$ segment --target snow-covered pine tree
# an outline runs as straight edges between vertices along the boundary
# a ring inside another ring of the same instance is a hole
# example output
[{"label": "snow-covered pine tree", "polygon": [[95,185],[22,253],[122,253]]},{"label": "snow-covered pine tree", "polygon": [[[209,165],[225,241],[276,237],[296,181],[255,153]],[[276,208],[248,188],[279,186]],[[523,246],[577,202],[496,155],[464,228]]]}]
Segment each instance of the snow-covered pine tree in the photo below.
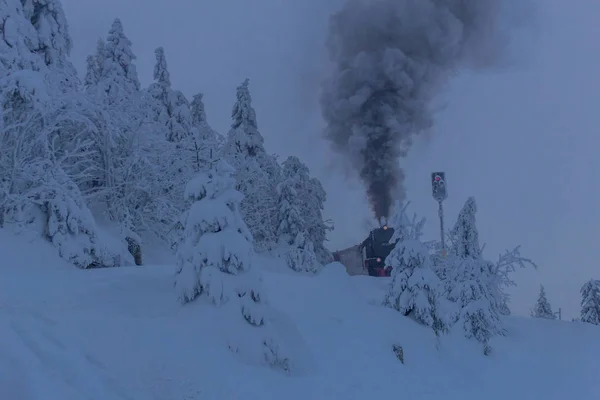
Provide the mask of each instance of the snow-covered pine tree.
[{"label": "snow-covered pine tree", "polygon": [[[192,110],[190,104],[181,91],[176,90],[172,87],[165,52],[161,46],[155,50],[156,62],[154,69],[154,81],[144,93],[145,103],[148,110],[147,120],[155,127],[155,134],[163,137],[167,142],[162,144],[161,166],[165,179],[162,180],[166,185],[161,196],[169,203],[183,210],[185,206],[182,202],[182,193],[188,180],[206,167],[217,149],[216,137],[211,137],[212,132],[206,121],[203,102],[197,98],[193,106],[201,109]],[[201,119],[203,123],[198,126],[194,125],[195,119]],[[181,238],[175,238],[176,242]]]},{"label": "snow-covered pine tree", "polygon": [[163,146],[169,154],[170,162],[163,167],[169,170],[171,186],[165,189],[173,196],[179,200],[182,196],[178,188],[184,188],[185,184],[194,173],[194,153],[198,143],[193,136],[189,104],[182,92],[172,89],[165,53],[163,47],[159,47],[155,50],[156,62],[154,69],[154,76],[155,82],[150,85],[144,94],[145,99],[144,103],[149,112],[147,117],[157,127],[156,134],[161,135],[170,143]]},{"label": "snow-covered pine tree", "polygon": [[295,183],[291,177],[278,184],[277,188],[278,200],[277,229],[276,234],[280,242],[290,245],[293,244],[296,238],[304,229],[304,221],[300,212],[301,205],[295,187]]},{"label": "snow-covered pine tree", "polygon": [[310,239],[308,233],[305,229],[305,223],[300,213],[302,205],[295,188],[294,177],[290,177],[279,183],[277,187],[278,199],[277,229],[276,233],[279,240],[280,249],[288,266],[295,271],[309,272],[313,273],[318,271],[322,265],[318,262],[314,249],[314,245]]},{"label": "snow-covered pine tree", "polygon": [[[277,341],[270,335],[268,323],[265,317],[266,303],[260,285],[260,279],[251,270],[254,253],[251,234],[240,214],[240,205],[243,195],[235,189],[234,169],[225,160],[218,160],[206,171],[199,174],[188,183],[184,195],[192,204],[184,222],[184,239],[177,252],[177,267],[175,284],[180,302],[190,302],[199,297],[204,297],[214,304],[237,311],[250,326],[266,329],[258,342],[260,357],[270,365],[277,368],[289,369],[289,359],[282,357]],[[249,344],[247,335],[241,343],[229,343],[230,348],[237,353],[246,350]]]},{"label": "snow-covered pine tree", "polygon": [[154,78],[155,82],[149,86],[147,90],[148,94],[153,100],[155,119],[158,122],[165,125],[165,131],[166,139],[171,142],[180,142],[191,135],[191,123],[190,104],[182,93],[172,88],[165,53],[163,47],[159,47],[155,50],[156,62],[154,69]]},{"label": "snow-covered pine tree", "polygon": [[57,247],[60,256],[80,268],[114,267],[133,263],[132,257],[124,251],[112,253],[110,249],[102,244],[97,234],[97,228],[92,214],[85,204],[83,197],[74,182],[60,169],[55,168],[48,170],[43,186],[37,188],[34,199],[39,202],[39,207],[45,216],[45,224],[44,234],[47,239]]},{"label": "snow-covered pine tree", "polygon": [[123,26],[120,19],[116,18],[113,22],[109,31],[102,53],[97,55],[101,68],[101,76],[98,83],[99,87],[105,96],[106,103],[112,106],[121,107],[125,110],[131,110],[131,105],[127,103],[133,98],[136,98],[140,89],[140,84],[136,67],[134,62],[137,58],[132,51],[132,43],[129,38],[125,35]]},{"label": "snow-covered pine tree", "polygon": [[247,79],[237,88],[236,95],[237,99],[232,110],[232,124],[222,149],[222,154],[231,165],[236,169],[237,187],[244,195],[244,200],[242,204],[242,215],[253,235],[257,250],[270,250],[276,241],[275,233],[276,225],[275,221],[276,209],[276,183],[275,178],[272,174],[276,174],[276,169],[272,168],[272,156],[268,155],[263,147],[264,139],[259,131],[255,111],[252,105],[252,99],[249,88],[249,79]]},{"label": "snow-covered pine tree", "polygon": [[500,318],[500,305],[502,301],[498,298],[499,294],[496,278],[494,264],[483,259],[481,248],[479,244],[479,235],[477,230],[475,214],[477,210],[475,199],[471,197],[465,203],[451,232],[452,244],[452,250],[444,262],[445,274],[447,278],[445,283],[447,298],[456,304],[457,308],[454,314],[454,321],[462,323],[466,338],[474,338],[484,345],[484,352],[487,356],[491,350],[489,339],[498,334],[504,334]]},{"label": "snow-covered pine tree", "polygon": [[53,65],[59,67],[65,67],[72,71],[74,70],[72,65],[68,60],[72,45],[71,37],[68,31],[68,24],[60,0],[20,0],[23,7],[23,15],[27,18],[38,33],[37,44],[36,49],[42,57],[46,65]]},{"label": "snow-covered pine tree", "polygon": [[198,93],[193,96],[190,106],[191,121],[192,125],[199,129],[200,137],[207,140],[216,140],[219,145],[223,144],[224,138],[211,127],[207,120],[204,101],[204,97],[203,93]]},{"label": "snow-covered pine tree", "polygon": [[532,311],[531,316],[535,318],[556,319],[556,316],[552,309],[551,305],[546,296],[545,290],[543,285],[540,285],[540,290],[537,302]]},{"label": "snow-covered pine tree", "polygon": [[140,85],[134,63],[136,58],[131,49],[131,41],[125,36],[121,21],[117,19],[112,22],[107,41],[99,40],[95,54],[89,57],[85,81],[86,92],[95,109],[97,130],[91,138],[94,168],[93,175],[84,190],[89,193],[91,203],[106,203],[112,220],[119,220],[119,199],[123,196],[120,192],[123,165],[128,164],[127,157],[133,152],[125,146],[130,143],[133,135],[139,130],[142,115],[140,107],[139,94]]},{"label": "snow-covered pine tree", "polygon": [[477,211],[476,203],[474,198],[470,196],[459,213],[456,223],[450,233],[452,240],[452,250],[460,259],[477,258],[481,255],[481,248],[479,242],[479,236],[476,225],[475,215]]},{"label": "snow-covered pine tree", "polygon": [[74,171],[87,155],[86,146],[78,138],[85,125],[85,116],[78,107],[77,86],[79,82],[68,58],[71,46],[66,20],[60,2],[53,0],[37,0],[25,2],[10,0],[0,3],[0,14],[4,16],[3,39],[0,43],[0,76],[5,77],[0,84],[0,101],[2,112],[0,142],[0,225],[35,227],[56,246],[61,256],[80,267],[119,265],[120,260],[110,255],[98,239],[95,225],[76,185],[66,171]]},{"label": "snow-covered pine tree", "polygon": [[242,204],[242,215],[253,235],[255,248],[259,251],[264,251],[271,250],[276,242],[275,229],[276,195],[268,175],[260,166],[256,158],[250,157],[238,163],[236,169],[237,189],[246,195]]},{"label": "snow-covered pine tree", "polygon": [[466,258],[458,261],[448,273],[447,298],[455,303],[457,308],[454,314],[454,321],[462,324],[466,338],[474,338],[484,345],[484,354],[488,355],[492,349],[488,342],[495,335],[504,335],[505,331],[502,326],[497,302],[494,298],[493,287],[493,264],[480,258]]},{"label": "snow-covered pine tree", "polygon": [[90,55],[86,58],[86,72],[83,83],[85,89],[89,89],[96,88],[102,76],[102,64],[104,60],[105,43],[103,39],[99,39],[97,42],[96,54]]},{"label": "snow-covered pine tree", "polygon": [[396,214],[389,222],[396,222],[395,231],[391,241],[397,242],[393,250],[386,259],[386,265],[392,266],[393,270],[392,274],[393,278],[384,300],[385,305],[413,318],[420,323],[433,328],[436,334],[446,329],[445,317],[439,313],[443,299],[440,295],[441,282],[432,270],[431,262],[428,248],[421,242],[422,230],[424,223],[424,219],[417,222],[415,218],[409,226],[405,211],[405,207],[397,207]]},{"label": "snow-covered pine tree", "polygon": [[580,321],[596,325],[600,325],[600,280],[591,279],[583,285],[581,289],[581,294],[582,298],[581,303],[581,316]]},{"label": "snow-covered pine tree", "polygon": [[[165,188],[171,187],[180,175],[172,167],[175,150],[164,140],[164,130],[157,133],[156,124],[149,123],[140,88],[131,41],[126,37],[121,21],[117,19],[112,23],[106,42],[99,41],[95,54],[88,58],[88,69],[85,82],[86,92],[94,107],[94,117],[97,128],[91,136],[92,163],[93,167],[88,180],[82,187],[97,215],[104,214],[121,228],[124,239],[138,247],[141,236],[156,236],[164,238],[181,211],[181,192],[176,197],[165,195]],[[181,179],[179,186],[183,188],[185,180]]]},{"label": "snow-covered pine tree", "polygon": [[295,271],[301,272],[316,273],[324,266],[317,260],[313,243],[308,239],[306,231],[302,231],[297,234],[293,242],[284,253],[284,258],[288,267]]},{"label": "snow-covered pine tree", "polygon": [[252,237],[240,214],[239,208],[243,195],[235,189],[234,169],[222,159],[206,172],[199,174],[189,182],[185,190],[185,198],[193,203],[184,222],[184,241],[177,251],[177,271],[176,286],[179,292],[179,298],[183,303],[190,302],[200,295],[204,295],[217,305],[222,304],[236,297],[235,286],[231,278],[249,271],[253,258]]},{"label": "snow-covered pine tree", "polygon": [[194,171],[198,172],[204,168],[207,163],[223,144],[225,139],[210,126],[207,120],[203,98],[204,97],[202,93],[195,94],[190,104],[190,111],[191,123],[194,141],[194,147],[192,151],[192,163],[194,166]]},{"label": "snow-covered pine tree", "polygon": [[237,99],[232,109],[232,121],[231,129],[228,135],[227,142],[228,145],[236,148],[244,157],[252,157],[264,152],[264,139],[258,128],[256,113],[252,105],[252,98],[249,88],[249,79],[245,79],[243,83],[237,87],[236,94]]},{"label": "snow-covered pine tree", "polygon": [[318,261],[323,264],[327,263],[331,261],[331,254],[325,247],[327,233],[333,229],[323,218],[322,213],[326,199],[326,193],[322,185],[318,179],[310,177],[310,172],[307,166],[300,161],[298,157],[290,156],[283,162],[282,179],[292,181],[297,194],[300,206],[300,214],[304,220],[304,229],[307,237],[313,244]]}]

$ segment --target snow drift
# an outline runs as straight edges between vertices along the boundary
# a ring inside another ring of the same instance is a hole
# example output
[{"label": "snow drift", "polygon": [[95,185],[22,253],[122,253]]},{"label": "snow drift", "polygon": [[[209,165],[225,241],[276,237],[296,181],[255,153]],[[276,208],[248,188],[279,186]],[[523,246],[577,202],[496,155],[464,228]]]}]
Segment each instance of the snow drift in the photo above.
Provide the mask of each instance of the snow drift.
[{"label": "snow drift", "polygon": [[[491,339],[495,350],[490,357],[483,356],[479,345],[458,333],[436,338],[432,331],[380,304],[390,281],[386,279],[347,275],[339,264],[328,265],[318,276],[299,276],[274,259],[259,259],[273,311],[270,317],[288,342],[299,367],[293,376],[242,361],[226,348],[227,337],[236,333],[219,308],[201,303],[183,306],[175,300],[172,284],[174,265],[86,270],[74,269],[58,257],[49,243],[23,237],[15,237],[0,229],[0,363],[0,399],[36,400],[41,399],[163,400],[182,399],[381,399],[399,396],[424,400],[446,398],[502,400],[506,398],[560,400],[600,397],[600,362],[600,327],[582,323],[510,317],[506,319],[507,336]],[[404,364],[400,363],[392,351],[392,345],[403,346]]]}]

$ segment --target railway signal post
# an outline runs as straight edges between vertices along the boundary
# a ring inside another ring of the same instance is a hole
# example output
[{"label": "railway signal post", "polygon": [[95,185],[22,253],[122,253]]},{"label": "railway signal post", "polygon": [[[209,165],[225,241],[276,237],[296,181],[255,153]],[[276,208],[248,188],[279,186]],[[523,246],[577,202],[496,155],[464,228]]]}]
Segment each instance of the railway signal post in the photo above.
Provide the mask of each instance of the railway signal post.
[{"label": "railway signal post", "polygon": [[439,206],[438,213],[440,220],[440,229],[442,253],[445,258],[446,248],[445,244],[444,223],[443,202],[447,197],[447,192],[446,181],[444,172],[433,172],[431,175],[432,188],[432,192],[433,198],[437,201]]}]

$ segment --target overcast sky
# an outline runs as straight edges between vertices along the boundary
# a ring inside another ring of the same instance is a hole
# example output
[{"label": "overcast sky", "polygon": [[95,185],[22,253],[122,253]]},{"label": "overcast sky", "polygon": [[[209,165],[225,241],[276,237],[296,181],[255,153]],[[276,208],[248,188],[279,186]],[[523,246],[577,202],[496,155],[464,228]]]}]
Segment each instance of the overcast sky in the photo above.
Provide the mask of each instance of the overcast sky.
[{"label": "overcast sky", "polygon": [[[429,174],[435,170],[446,170],[450,196],[445,203],[448,227],[468,196],[475,196],[479,204],[478,223],[482,242],[486,243],[486,257],[495,260],[499,252],[521,243],[523,254],[536,260],[540,269],[518,273],[512,308],[516,314],[528,314],[542,283],[554,308],[562,307],[564,319],[578,316],[581,284],[592,277],[600,279],[600,267],[597,254],[600,249],[600,191],[597,177],[600,117],[600,52],[596,44],[600,33],[600,2],[589,0],[536,0],[541,3],[531,29],[515,33],[515,65],[497,72],[476,75],[466,72],[452,82],[442,100],[446,106],[439,114],[433,133],[419,141],[404,164],[412,210],[428,219],[427,239],[438,237],[437,205],[430,195]],[[235,0],[103,0],[62,0],[75,44],[72,59],[82,76],[86,56],[94,51],[97,39],[105,36],[114,17],[120,17],[133,46],[142,85],[151,82],[155,47],[164,45],[173,85],[189,96],[204,91],[209,122],[220,132],[226,133],[237,84],[249,76],[260,128],[268,151],[302,158],[328,190],[327,216],[334,219],[337,229],[331,236],[330,249],[335,250],[357,243],[365,237],[370,212],[359,184],[344,178],[319,136],[323,126],[318,105],[318,84],[327,67],[324,41],[328,15],[341,5],[342,0],[263,0],[257,1]]]}]

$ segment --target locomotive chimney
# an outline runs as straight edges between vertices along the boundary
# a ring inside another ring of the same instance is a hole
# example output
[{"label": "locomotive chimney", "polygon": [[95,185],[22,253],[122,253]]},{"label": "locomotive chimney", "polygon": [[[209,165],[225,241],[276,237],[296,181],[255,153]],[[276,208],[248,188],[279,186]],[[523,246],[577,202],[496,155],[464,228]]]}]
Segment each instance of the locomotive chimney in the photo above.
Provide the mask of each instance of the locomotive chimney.
[{"label": "locomotive chimney", "polygon": [[379,221],[380,227],[384,229],[386,229],[388,228],[387,223],[387,218],[385,217],[381,217]]}]

